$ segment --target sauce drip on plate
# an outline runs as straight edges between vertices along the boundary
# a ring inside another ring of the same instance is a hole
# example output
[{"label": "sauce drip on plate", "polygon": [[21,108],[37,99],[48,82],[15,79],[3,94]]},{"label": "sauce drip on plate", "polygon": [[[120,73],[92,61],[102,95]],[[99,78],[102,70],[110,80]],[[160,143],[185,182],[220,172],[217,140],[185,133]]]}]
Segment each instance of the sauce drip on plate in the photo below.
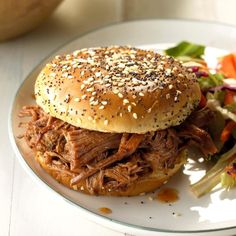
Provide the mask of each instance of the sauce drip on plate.
[{"label": "sauce drip on plate", "polygon": [[156,199],[159,201],[166,203],[176,202],[179,199],[178,192],[176,189],[170,188],[165,188],[161,189],[158,193],[157,192]]},{"label": "sauce drip on plate", "polygon": [[113,211],[109,208],[105,207],[100,207],[102,208],[99,208],[100,213],[105,214],[111,214],[112,212]]}]

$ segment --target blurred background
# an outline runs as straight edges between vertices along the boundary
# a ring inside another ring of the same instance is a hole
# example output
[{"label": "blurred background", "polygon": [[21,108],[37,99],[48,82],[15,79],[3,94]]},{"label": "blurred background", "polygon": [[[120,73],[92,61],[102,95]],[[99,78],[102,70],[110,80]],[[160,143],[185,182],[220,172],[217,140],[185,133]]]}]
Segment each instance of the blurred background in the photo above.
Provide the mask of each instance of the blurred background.
[{"label": "blurred background", "polygon": [[236,4],[236,0],[89,0],[91,1],[81,0],[10,0],[6,1],[2,0],[0,3],[0,40],[4,40],[15,37],[38,27],[34,34],[38,37],[43,32],[51,41],[60,36],[60,41],[67,39],[102,26],[113,23],[118,22],[137,19],[154,18],[175,18],[201,20],[213,21],[232,24],[236,24],[236,13],[235,15]]}]

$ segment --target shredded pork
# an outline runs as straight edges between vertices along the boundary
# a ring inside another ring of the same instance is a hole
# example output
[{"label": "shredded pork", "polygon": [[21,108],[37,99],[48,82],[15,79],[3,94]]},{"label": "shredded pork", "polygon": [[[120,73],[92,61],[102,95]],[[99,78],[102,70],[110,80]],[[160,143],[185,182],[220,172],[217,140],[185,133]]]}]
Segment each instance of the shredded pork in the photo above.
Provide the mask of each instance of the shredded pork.
[{"label": "shredded pork", "polygon": [[51,167],[58,171],[67,173],[73,173],[71,183],[72,185],[80,183],[82,181],[86,181],[87,187],[91,193],[95,193],[104,188],[112,190],[124,189],[139,178],[156,171],[163,169],[173,168],[176,163],[176,159],[179,152],[186,144],[198,146],[204,155],[214,154],[217,150],[209,134],[203,128],[212,118],[212,114],[210,111],[198,112],[190,116],[188,120],[178,127],[168,129],[144,134],[131,134],[105,133],[87,130],[76,127],[51,116],[46,113],[38,106],[25,106],[19,114],[20,117],[31,117],[31,120],[20,124],[26,128],[23,136],[29,147],[36,151],[43,153],[45,160]]}]

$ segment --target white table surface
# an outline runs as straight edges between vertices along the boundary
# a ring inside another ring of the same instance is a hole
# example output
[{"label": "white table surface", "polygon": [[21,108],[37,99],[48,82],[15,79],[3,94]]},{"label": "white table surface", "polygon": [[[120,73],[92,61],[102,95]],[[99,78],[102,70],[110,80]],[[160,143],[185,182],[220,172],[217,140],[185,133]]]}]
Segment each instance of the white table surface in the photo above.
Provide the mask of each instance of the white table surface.
[{"label": "white table surface", "polygon": [[24,171],[15,157],[8,138],[7,122],[10,105],[16,90],[27,74],[45,57],[62,44],[73,38],[77,35],[82,34],[86,31],[111,22],[117,21],[117,17],[113,12],[104,16],[99,17],[84,21],[86,15],[80,14],[80,21],[74,22],[75,17],[71,17],[77,13],[68,3],[65,7],[69,8],[70,15],[65,18],[64,13],[59,8],[55,15],[50,19],[41,27],[25,36],[8,42],[0,43],[0,93],[1,97],[0,102],[1,111],[0,134],[0,235],[4,236],[8,235],[13,236],[30,235],[39,236],[90,235],[118,236],[123,234],[112,231],[89,221],[83,218],[76,209],[47,190],[37,185]]}]

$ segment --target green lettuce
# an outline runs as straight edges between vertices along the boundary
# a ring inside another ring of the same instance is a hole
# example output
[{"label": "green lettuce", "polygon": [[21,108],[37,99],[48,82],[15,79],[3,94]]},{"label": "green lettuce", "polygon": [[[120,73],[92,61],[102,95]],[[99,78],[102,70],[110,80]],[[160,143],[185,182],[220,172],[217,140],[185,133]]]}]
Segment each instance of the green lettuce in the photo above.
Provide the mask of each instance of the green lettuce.
[{"label": "green lettuce", "polygon": [[221,184],[223,188],[229,189],[235,186],[236,184],[236,178],[232,176],[225,172],[221,174]]},{"label": "green lettuce", "polygon": [[192,43],[186,41],[182,41],[184,42],[181,42],[177,45],[174,47],[169,48],[165,50],[165,53],[170,56],[177,57],[182,57],[182,58],[186,57],[197,58],[201,58],[203,54],[204,56],[205,46]]},{"label": "green lettuce", "polygon": [[200,86],[202,90],[206,90],[210,88],[220,86],[224,84],[224,76],[222,74],[218,73],[214,74],[210,74],[206,77],[202,77],[198,78],[198,81]]}]

